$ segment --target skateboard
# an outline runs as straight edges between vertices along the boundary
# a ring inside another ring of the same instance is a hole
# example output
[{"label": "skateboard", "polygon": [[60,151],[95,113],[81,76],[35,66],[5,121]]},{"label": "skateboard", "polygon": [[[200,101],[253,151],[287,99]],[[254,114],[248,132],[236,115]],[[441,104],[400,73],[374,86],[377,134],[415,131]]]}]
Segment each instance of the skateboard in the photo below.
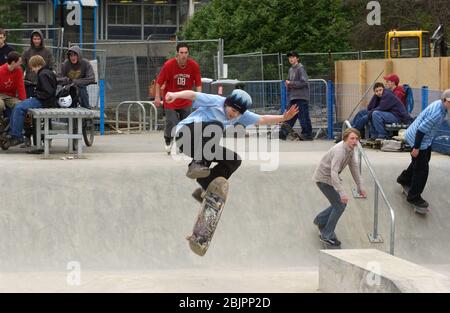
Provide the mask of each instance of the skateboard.
[{"label": "skateboard", "polygon": [[363,147],[368,147],[374,149],[381,149],[382,144],[382,140],[377,139],[375,140],[361,140],[361,143]]},{"label": "skateboard", "polygon": [[[408,202],[413,208],[415,212],[422,215],[426,215],[429,211],[430,213],[430,208],[424,208],[418,207]],[[406,198],[409,192],[410,187],[409,186],[401,185],[402,187],[402,192],[405,196],[405,198]]]},{"label": "skateboard", "polygon": [[192,234],[186,238],[192,251],[200,256],[204,256],[208,249],[218,223],[226,201],[229,186],[227,180],[223,177],[218,177],[211,182],[206,190],[204,199],[202,203],[201,208],[196,221],[194,225]]},{"label": "skateboard", "polygon": [[289,138],[294,141],[298,141],[302,140],[300,136],[288,123],[284,122],[281,125],[281,129],[286,131],[287,132],[287,136],[285,137]]}]

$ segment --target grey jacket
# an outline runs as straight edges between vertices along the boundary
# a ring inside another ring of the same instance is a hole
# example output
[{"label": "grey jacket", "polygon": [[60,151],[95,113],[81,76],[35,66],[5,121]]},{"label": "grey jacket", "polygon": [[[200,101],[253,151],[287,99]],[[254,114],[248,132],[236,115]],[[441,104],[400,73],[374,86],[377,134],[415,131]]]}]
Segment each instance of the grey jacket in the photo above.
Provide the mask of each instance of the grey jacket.
[{"label": "grey jacket", "polygon": [[[37,84],[37,75],[33,72],[29,66],[29,59],[33,56],[38,55],[42,56],[46,63],[46,68],[53,70],[54,62],[53,55],[49,49],[45,48],[44,41],[44,36],[40,30],[33,30],[30,36],[30,40],[31,46],[27,50],[23,52],[22,57],[25,72],[25,76],[24,80],[32,83],[33,84]],[[37,35],[36,34],[40,36],[42,41],[40,47],[35,47],[32,42],[33,35]]]},{"label": "grey jacket", "polygon": [[299,63],[297,65],[293,65],[289,70],[289,80],[290,82],[287,87],[288,89],[289,100],[302,99],[308,101],[310,100],[309,89],[308,76],[306,71],[303,65]]},{"label": "grey jacket", "polygon": [[[78,46],[74,46],[69,49],[67,55],[71,52],[78,54],[78,61],[76,64],[72,64],[68,57],[63,63],[57,76],[65,83],[73,82],[76,86],[86,86],[95,83],[95,76],[93,68],[89,61],[83,58],[81,50]],[[65,77],[65,81],[63,80]]]},{"label": "grey jacket", "polygon": [[322,157],[321,161],[314,174],[313,180],[317,182],[321,182],[332,186],[338,192],[341,197],[346,194],[341,182],[339,175],[348,164],[351,173],[356,183],[359,191],[363,188],[363,184],[361,176],[359,173],[358,165],[356,159],[355,159],[353,150],[346,145],[343,140],[333,147]]}]

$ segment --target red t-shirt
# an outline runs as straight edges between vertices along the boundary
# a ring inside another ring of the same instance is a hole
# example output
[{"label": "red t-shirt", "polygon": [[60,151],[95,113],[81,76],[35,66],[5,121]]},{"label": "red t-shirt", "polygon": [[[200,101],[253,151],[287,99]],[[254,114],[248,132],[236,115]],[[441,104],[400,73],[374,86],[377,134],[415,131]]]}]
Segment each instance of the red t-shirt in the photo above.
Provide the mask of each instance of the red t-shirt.
[{"label": "red t-shirt", "polygon": [[[180,68],[175,57],[165,63],[160,72],[156,81],[161,86],[165,83],[166,85],[162,95],[164,100],[166,92],[176,92],[184,90],[192,90],[194,86],[198,87],[201,86],[201,80],[200,69],[198,63],[188,57],[187,63],[185,68]],[[173,109],[179,109],[191,106],[193,101],[182,99],[177,99],[171,103],[164,103],[164,108]]]},{"label": "red t-shirt", "polygon": [[10,72],[8,68],[8,64],[7,63],[0,66],[0,93],[13,97],[17,97],[21,100],[26,100],[26,94],[24,84],[23,76],[23,72],[21,68],[18,68]]}]

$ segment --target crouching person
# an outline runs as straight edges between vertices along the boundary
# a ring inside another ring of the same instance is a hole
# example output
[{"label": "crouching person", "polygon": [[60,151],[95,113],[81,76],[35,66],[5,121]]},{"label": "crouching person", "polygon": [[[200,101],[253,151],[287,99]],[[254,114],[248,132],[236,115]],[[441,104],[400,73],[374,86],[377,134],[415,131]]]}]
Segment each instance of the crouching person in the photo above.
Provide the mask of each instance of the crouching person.
[{"label": "crouching person", "polygon": [[46,64],[43,58],[39,55],[35,55],[29,59],[29,65],[33,72],[37,74],[37,83],[35,91],[36,96],[27,99],[17,104],[14,108],[11,115],[10,130],[7,136],[8,146],[13,146],[18,145],[24,142],[23,131],[25,117],[29,109],[36,108],[44,108],[53,107],[56,100],[56,92],[57,84],[56,75],[50,69],[46,68]]},{"label": "crouching person", "polygon": [[322,158],[320,163],[315,172],[313,179],[316,183],[318,187],[328,200],[330,202],[330,206],[318,214],[314,220],[314,224],[319,228],[320,234],[319,240],[327,246],[338,248],[341,244],[335,233],[336,226],[347,205],[349,198],[344,189],[339,175],[347,165],[348,165],[353,178],[357,185],[357,190],[361,196],[366,197],[361,176],[358,169],[358,165],[354,155],[354,150],[357,146],[360,136],[359,130],[352,128],[347,128],[343,135],[343,140],[330,149]]}]

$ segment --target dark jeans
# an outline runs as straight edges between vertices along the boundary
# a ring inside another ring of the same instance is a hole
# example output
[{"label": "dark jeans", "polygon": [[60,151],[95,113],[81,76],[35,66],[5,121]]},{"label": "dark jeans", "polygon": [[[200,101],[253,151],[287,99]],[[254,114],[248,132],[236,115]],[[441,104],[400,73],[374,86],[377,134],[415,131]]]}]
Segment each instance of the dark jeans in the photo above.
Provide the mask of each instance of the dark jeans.
[{"label": "dark jeans", "polygon": [[320,227],[323,227],[321,231],[321,235],[325,238],[330,239],[336,239],[335,230],[337,224],[339,219],[346,208],[346,204],[342,203],[339,193],[334,189],[334,187],[327,184],[321,182],[317,182],[317,185],[321,191],[323,193],[330,203],[330,206],[318,214],[314,219],[314,223]]},{"label": "dark jeans", "polygon": [[79,95],[80,105],[81,107],[89,109],[90,107],[89,102],[89,98],[86,86],[78,86],[79,90]]},{"label": "dark jeans", "polygon": [[[313,135],[312,134],[312,127],[309,113],[308,102],[307,100],[299,99],[294,99],[296,100],[291,100],[288,109],[294,104],[298,105],[299,113],[291,119],[285,122],[287,123],[292,127],[294,126],[297,119],[298,118],[302,129],[301,134],[302,134],[308,137]],[[282,129],[280,131],[280,136],[285,138],[288,134],[286,130]]]},{"label": "dark jeans", "polygon": [[369,121],[368,110],[366,109],[361,109],[355,116],[352,121],[351,124],[352,126],[362,132],[365,130],[365,126],[367,125]]},{"label": "dark jeans", "polygon": [[431,156],[431,146],[427,149],[423,150],[419,150],[419,155],[415,158],[411,156],[411,162],[408,168],[402,172],[400,176],[397,178],[397,182],[403,185],[410,186],[410,189],[407,198],[408,200],[413,201],[420,197],[425,187],[427,180],[429,172],[429,163]]},{"label": "dark jeans", "polygon": [[212,168],[209,177],[196,179],[205,191],[212,180],[218,177],[223,177],[227,179],[238,169],[242,162],[238,154],[224,147],[220,146],[220,140],[223,135],[223,125],[219,122],[208,122],[206,123],[191,123],[182,127],[177,134],[176,141],[177,147],[179,151],[191,157],[195,160],[202,160],[209,165],[213,162],[218,163]]},{"label": "dark jeans", "polygon": [[37,96],[35,94],[35,89],[36,85],[32,85],[26,84],[25,85],[26,94],[27,98],[33,97]]},{"label": "dark jeans", "polygon": [[191,107],[186,108],[173,110],[171,109],[165,109],[165,126],[164,135],[165,141],[167,145],[171,143],[172,137],[172,131],[175,126],[182,120],[188,117],[191,112]]}]

